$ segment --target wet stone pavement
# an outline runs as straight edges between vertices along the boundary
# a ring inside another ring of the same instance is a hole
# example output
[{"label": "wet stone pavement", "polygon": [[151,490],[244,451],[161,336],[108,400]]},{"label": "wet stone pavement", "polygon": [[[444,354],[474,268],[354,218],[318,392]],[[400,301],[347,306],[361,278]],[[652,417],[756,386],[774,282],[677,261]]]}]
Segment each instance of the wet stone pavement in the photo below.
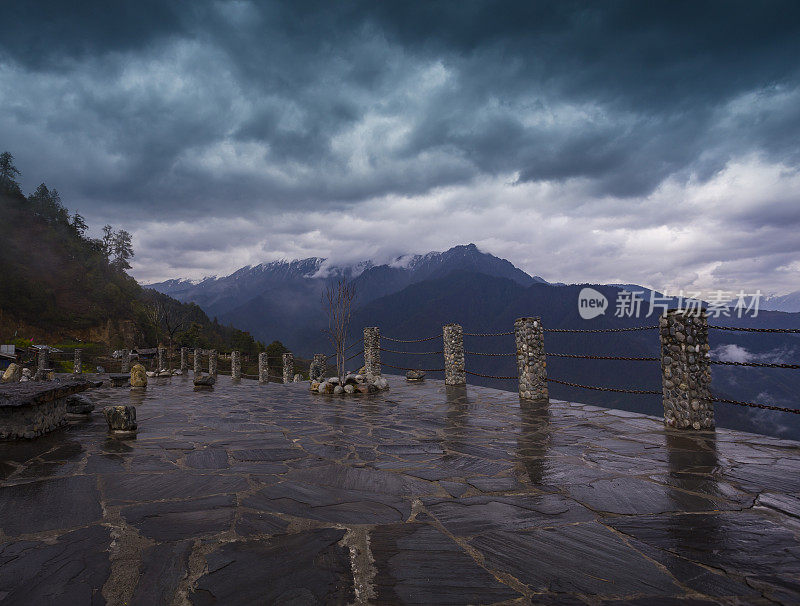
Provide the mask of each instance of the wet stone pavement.
[{"label": "wet stone pavement", "polygon": [[[481,387],[451,388],[436,380],[412,385],[390,377],[390,392],[347,399],[308,393],[306,384],[264,385],[222,377],[212,391],[194,391],[189,378],[153,379],[144,394],[107,386],[85,393],[99,405],[92,418],[34,440],[0,444],[0,604],[549,604],[788,604],[800,602],[800,443],[724,430],[713,433],[667,431],[660,420],[637,414],[563,402],[522,404],[516,394]],[[135,404],[140,428],[136,439],[110,438],[100,408],[112,404]]]}]

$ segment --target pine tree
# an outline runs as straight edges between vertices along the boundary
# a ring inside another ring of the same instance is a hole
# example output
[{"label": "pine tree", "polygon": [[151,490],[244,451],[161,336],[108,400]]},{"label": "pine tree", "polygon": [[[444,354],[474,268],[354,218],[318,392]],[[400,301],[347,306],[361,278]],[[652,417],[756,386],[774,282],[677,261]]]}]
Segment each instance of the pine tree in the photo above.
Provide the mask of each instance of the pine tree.
[{"label": "pine tree", "polygon": [[15,166],[13,162],[14,158],[10,152],[7,151],[0,154],[0,189],[12,194],[21,195],[20,187],[15,177],[21,174]]}]

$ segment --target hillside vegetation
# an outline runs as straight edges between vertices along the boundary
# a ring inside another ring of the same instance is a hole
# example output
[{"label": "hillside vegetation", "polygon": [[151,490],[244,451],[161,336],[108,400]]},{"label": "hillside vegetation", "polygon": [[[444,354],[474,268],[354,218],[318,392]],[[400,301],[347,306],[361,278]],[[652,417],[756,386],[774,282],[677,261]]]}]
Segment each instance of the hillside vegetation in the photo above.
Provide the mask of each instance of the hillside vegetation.
[{"label": "hillside vegetation", "polygon": [[57,190],[49,188],[43,183],[26,198],[17,181],[19,173],[9,152],[0,155],[0,341],[10,343],[22,338],[44,343],[73,342],[100,342],[111,348],[164,345],[240,350],[252,356],[265,348],[248,333],[213,321],[194,303],[183,303],[150,289],[143,288],[126,273],[133,251],[129,232],[105,226],[102,239],[88,237],[86,221],[77,213],[71,214],[62,202]]}]

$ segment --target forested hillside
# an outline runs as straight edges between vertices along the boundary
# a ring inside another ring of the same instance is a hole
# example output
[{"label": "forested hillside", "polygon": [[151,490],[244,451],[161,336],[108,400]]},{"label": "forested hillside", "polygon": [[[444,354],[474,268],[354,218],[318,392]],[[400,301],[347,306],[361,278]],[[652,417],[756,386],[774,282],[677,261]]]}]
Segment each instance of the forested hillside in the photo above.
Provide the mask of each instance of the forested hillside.
[{"label": "forested hillside", "polygon": [[18,183],[19,173],[9,152],[0,155],[0,329],[0,341],[10,342],[24,338],[46,343],[69,341],[104,343],[110,348],[164,345],[218,348],[224,350],[235,348],[251,354],[264,349],[249,333],[212,321],[197,305],[183,303],[150,289],[143,288],[125,272],[134,253],[130,233],[105,225],[101,239],[87,236],[88,225],[80,214],[69,212],[57,191],[42,183],[26,198]]}]

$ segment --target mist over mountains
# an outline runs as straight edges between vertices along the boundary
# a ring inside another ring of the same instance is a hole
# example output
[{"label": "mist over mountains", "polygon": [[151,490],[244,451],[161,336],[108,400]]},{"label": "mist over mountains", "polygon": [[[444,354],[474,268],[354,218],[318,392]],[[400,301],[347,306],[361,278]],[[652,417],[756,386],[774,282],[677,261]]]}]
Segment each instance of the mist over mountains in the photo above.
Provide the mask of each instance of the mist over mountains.
[{"label": "mist over mountains", "polygon": [[[241,269],[228,276],[199,281],[171,280],[150,286],[179,300],[196,302],[208,315],[248,331],[262,341],[278,340],[303,357],[332,349],[323,332],[326,322],[320,295],[329,278],[345,274],[355,282],[358,294],[349,340],[360,340],[362,326],[380,326],[382,334],[403,339],[422,338],[441,333],[441,325],[455,321],[472,333],[512,331],[515,318],[540,315],[546,328],[613,328],[657,325],[656,315],[649,317],[615,318],[613,304],[622,289],[641,288],[634,285],[590,285],[608,299],[611,309],[588,322],[579,316],[577,301],[582,285],[554,284],[520,270],[508,261],[483,252],[471,244],[440,252],[400,257],[390,264],[377,265],[367,262],[338,268],[318,258],[264,264]],[[713,387],[719,397],[794,407],[800,390],[800,371],[714,366]],[[659,363],[552,358],[547,359],[549,376],[578,384],[648,390],[660,389]],[[547,333],[546,349],[553,353],[658,357],[660,351],[657,330],[616,333]],[[779,361],[796,363],[800,349],[800,335],[710,331],[711,357],[731,361]],[[800,438],[800,419],[793,415],[720,404],[716,408],[717,423],[723,426],[793,438]],[[591,391],[551,383],[551,397],[659,415],[661,411],[660,396]],[[800,328],[800,314],[764,310],[755,318],[715,318],[709,323],[732,326]],[[511,376],[516,374],[514,357],[467,355],[467,369],[486,375]],[[465,350],[492,353],[514,352],[514,336],[484,338],[465,336]],[[441,355],[424,356],[383,353],[383,361],[394,366],[441,368]],[[517,389],[514,381],[470,376],[468,382],[506,389]],[[383,343],[386,348],[414,352],[415,346]],[[435,339],[416,351],[442,349]],[[431,378],[440,378],[442,374],[430,373]]]}]

